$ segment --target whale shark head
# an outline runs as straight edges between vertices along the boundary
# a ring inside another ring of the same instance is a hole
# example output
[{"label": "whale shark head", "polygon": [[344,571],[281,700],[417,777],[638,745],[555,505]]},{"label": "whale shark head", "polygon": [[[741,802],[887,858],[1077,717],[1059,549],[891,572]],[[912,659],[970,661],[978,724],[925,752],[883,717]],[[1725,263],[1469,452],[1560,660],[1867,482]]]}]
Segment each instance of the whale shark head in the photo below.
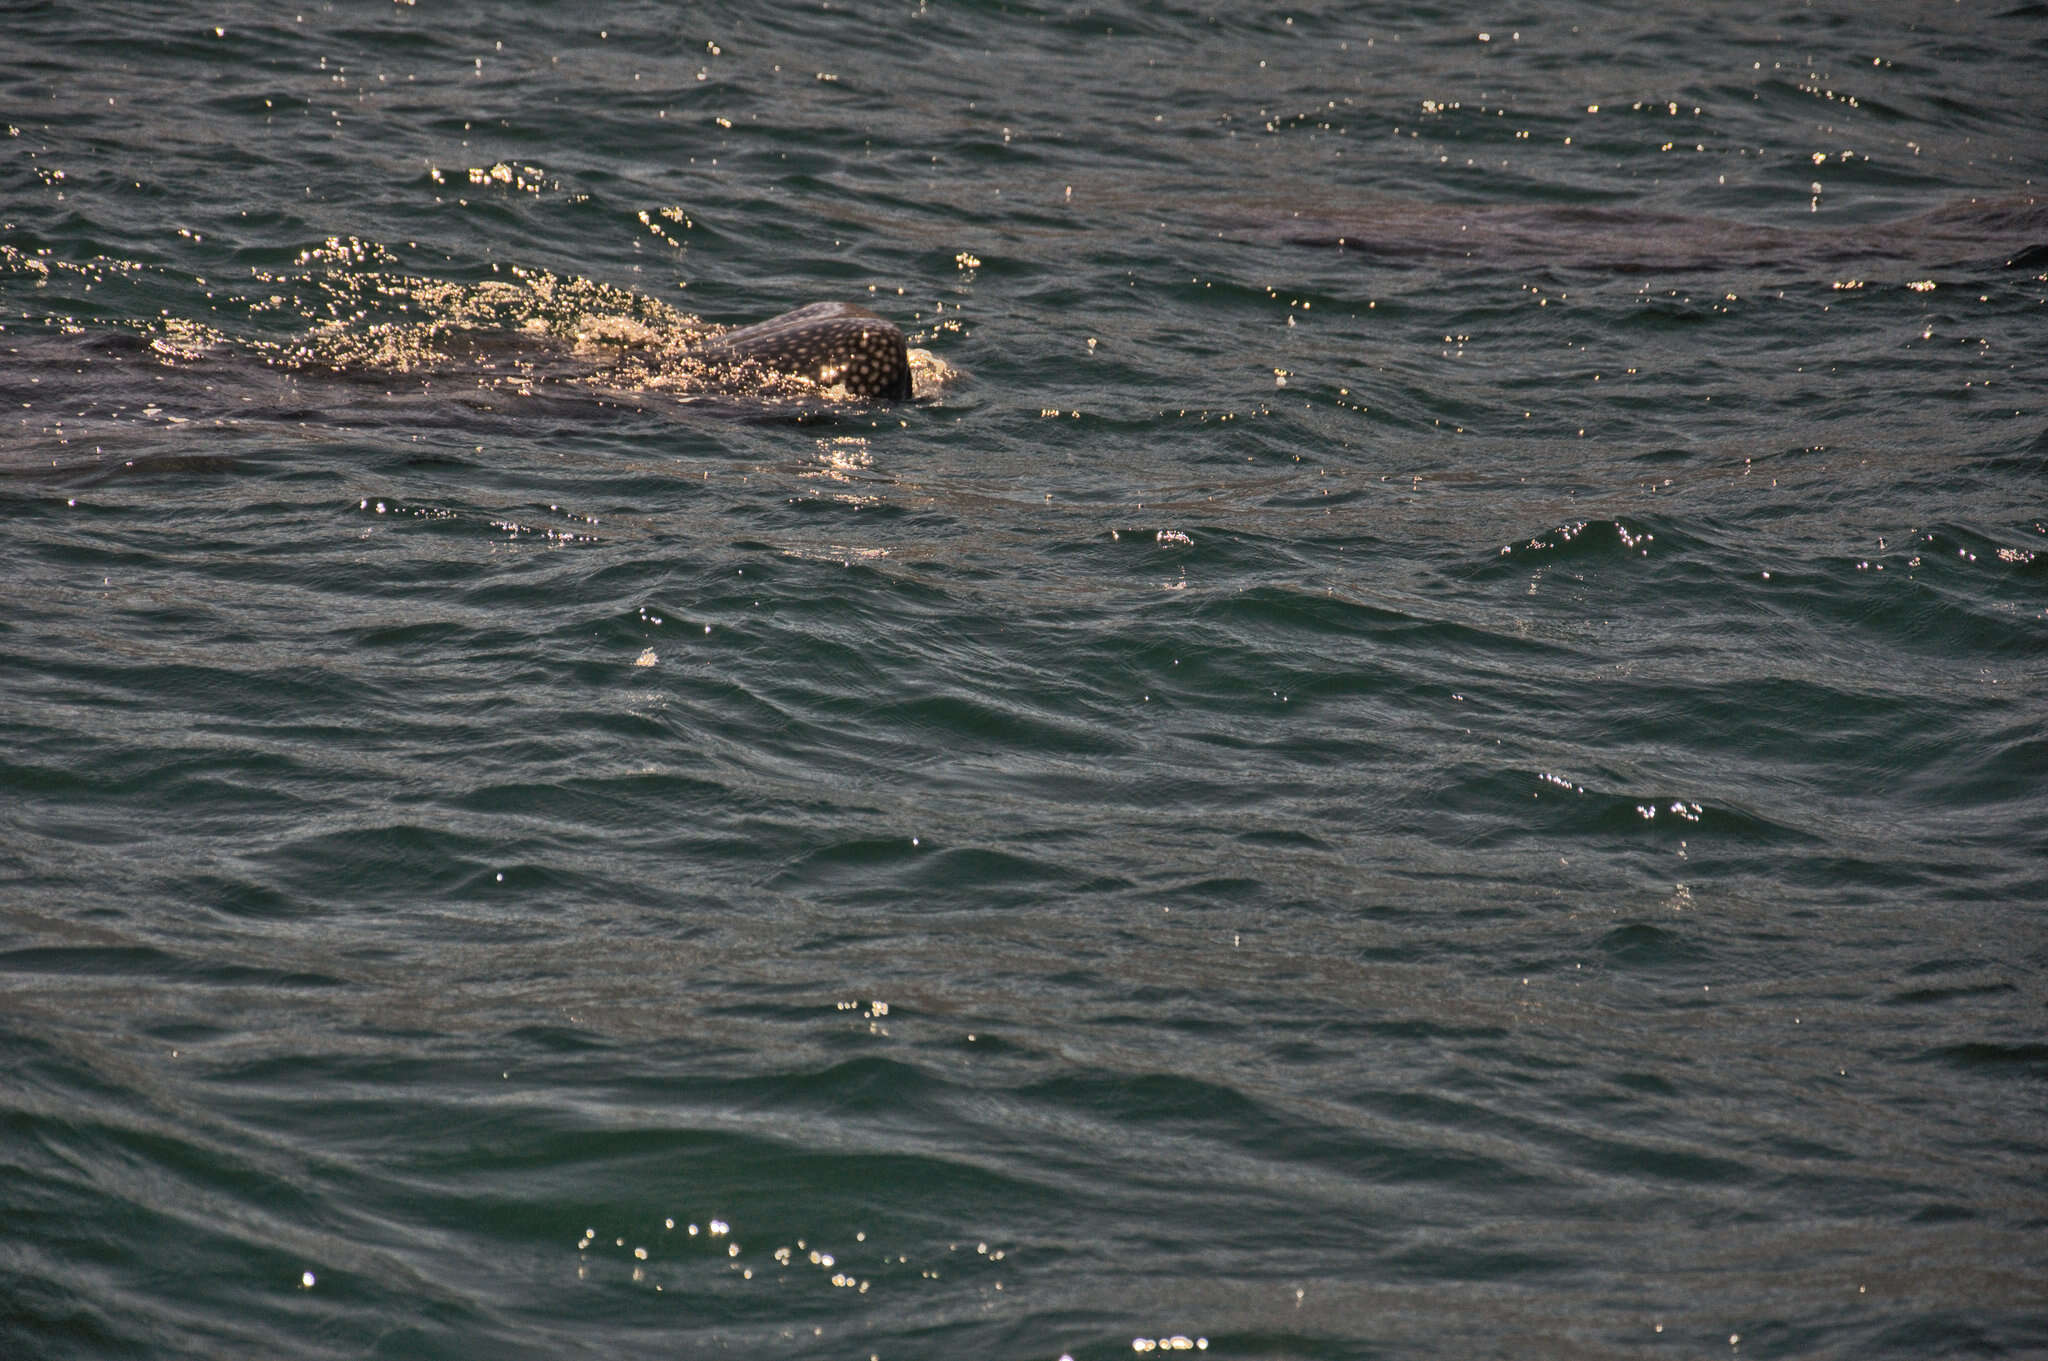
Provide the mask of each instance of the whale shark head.
[{"label": "whale shark head", "polygon": [[898,326],[865,309],[851,304],[827,302],[809,305],[763,322],[726,332],[692,352],[707,363],[739,365],[751,362],[770,372],[797,375],[827,387],[841,387],[860,397],[900,400],[912,397],[912,381],[905,338]]}]

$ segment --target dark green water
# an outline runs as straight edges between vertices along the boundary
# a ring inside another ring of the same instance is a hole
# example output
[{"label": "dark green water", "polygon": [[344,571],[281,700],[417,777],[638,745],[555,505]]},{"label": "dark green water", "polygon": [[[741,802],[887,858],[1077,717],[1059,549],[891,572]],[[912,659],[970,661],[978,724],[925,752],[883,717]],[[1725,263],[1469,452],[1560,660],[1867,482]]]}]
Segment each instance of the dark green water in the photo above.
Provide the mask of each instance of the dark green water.
[{"label": "dark green water", "polygon": [[[1114,1357],[1185,1346],[1230,1358],[2041,1356],[2048,1344],[2048,237],[2048,11],[2039,4],[1565,7],[1474,18],[1450,7],[419,5],[10,4],[0,43],[0,1357]],[[591,337],[756,320],[819,298],[875,306],[959,376],[902,406],[704,394],[588,359]]]}]

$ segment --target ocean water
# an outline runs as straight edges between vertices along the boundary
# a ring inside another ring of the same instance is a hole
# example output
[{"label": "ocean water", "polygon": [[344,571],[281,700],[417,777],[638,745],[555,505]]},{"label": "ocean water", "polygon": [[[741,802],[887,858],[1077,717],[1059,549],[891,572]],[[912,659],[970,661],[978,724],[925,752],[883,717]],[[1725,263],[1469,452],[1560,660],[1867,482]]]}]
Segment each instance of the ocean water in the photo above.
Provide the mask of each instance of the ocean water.
[{"label": "ocean water", "polygon": [[[2048,1355],[2048,44],[2041,3],[1462,7],[949,4],[15,3],[0,32],[0,1357],[1042,1357],[1911,1357]],[[661,337],[760,319],[818,299],[873,306],[928,353],[912,403],[700,389],[643,357]]]}]

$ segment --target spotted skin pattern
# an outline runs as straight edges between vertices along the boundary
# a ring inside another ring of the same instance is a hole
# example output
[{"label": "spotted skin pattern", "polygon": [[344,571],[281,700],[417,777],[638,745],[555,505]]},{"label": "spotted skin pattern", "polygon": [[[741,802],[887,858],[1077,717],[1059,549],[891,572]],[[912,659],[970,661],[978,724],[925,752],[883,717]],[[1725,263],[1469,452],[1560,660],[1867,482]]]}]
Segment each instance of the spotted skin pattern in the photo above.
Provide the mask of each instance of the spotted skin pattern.
[{"label": "spotted skin pattern", "polygon": [[706,361],[715,364],[741,364],[751,361],[770,371],[797,375],[826,386],[841,386],[859,397],[900,400],[912,397],[912,383],[904,335],[897,326],[866,309],[847,303],[821,302],[721,335],[695,352]]}]

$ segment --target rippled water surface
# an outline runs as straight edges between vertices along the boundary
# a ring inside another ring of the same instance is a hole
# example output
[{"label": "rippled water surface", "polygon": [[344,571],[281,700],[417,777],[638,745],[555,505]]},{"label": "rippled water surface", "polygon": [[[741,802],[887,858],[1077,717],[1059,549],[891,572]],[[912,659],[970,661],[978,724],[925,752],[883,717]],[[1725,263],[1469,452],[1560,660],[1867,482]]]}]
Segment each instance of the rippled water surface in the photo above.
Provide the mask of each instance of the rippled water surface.
[{"label": "rippled water surface", "polygon": [[[1475,16],[1450,7],[949,4],[467,5],[14,4],[0,55],[0,1352],[10,1357],[1109,1357],[1183,1348],[1236,1358],[2020,1356],[2048,1352],[2048,204],[2048,12],[2040,4],[1561,7]],[[701,389],[665,366],[664,345],[825,298],[874,307],[931,355],[912,403]]]}]

